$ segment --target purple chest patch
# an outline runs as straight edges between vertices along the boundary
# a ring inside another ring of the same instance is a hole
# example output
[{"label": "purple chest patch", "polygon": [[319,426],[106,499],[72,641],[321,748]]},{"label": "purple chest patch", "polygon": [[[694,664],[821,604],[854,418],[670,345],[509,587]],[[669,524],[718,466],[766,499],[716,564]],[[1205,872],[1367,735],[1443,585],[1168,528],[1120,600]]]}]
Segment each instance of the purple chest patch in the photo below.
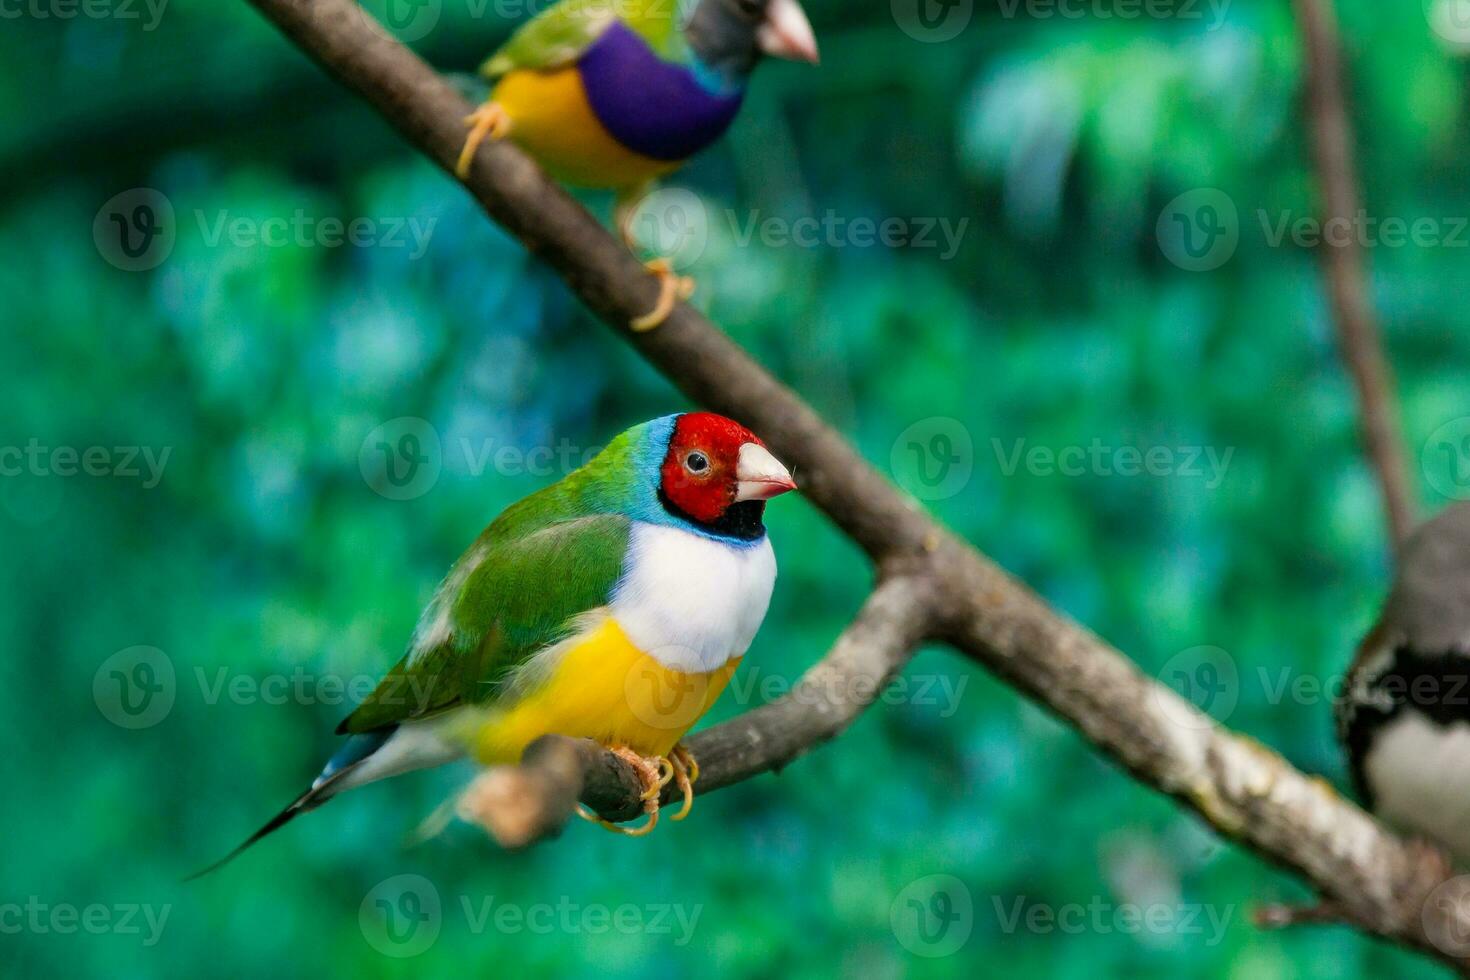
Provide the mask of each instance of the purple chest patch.
[{"label": "purple chest patch", "polygon": [[635,31],[616,21],[581,57],[578,67],[592,111],[614,139],[628,149],[657,160],[682,161],[708,146],[725,132],[740,108],[744,90],[721,94],[706,88],[689,68],[662,60]]}]

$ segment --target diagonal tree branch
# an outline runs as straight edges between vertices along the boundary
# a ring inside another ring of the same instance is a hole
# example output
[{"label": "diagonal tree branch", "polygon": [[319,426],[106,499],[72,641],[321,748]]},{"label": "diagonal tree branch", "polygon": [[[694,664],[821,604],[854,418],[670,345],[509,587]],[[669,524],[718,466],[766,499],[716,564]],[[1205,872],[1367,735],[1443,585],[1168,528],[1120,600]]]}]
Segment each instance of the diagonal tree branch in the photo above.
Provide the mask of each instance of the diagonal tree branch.
[{"label": "diagonal tree branch", "polygon": [[[511,144],[488,141],[481,148],[465,186],[489,213],[560,274],[584,303],[629,340],[694,400],[741,418],[766,437],[779,432],[783,445],[802,443],[802,490],[872,557],[915,550],[933,525],[927,516],[906,501],[806,404],[761,369],[748,355],[694,309],[682,303],[656,331],[634,334],[626,325],[653,307],[658,294],[658,281],[584,209]],[[348,0],[250,0],[328,70],[378,109],[407,139],[450,173],[465,138],[463,118],[471,109],[460,94],[407,48],[389,38],[367,12]]]},{"label": "diagonal tree branch", "polygon": [[[1450,864],[1441,853],[1396,838],[1319,779],[1307,777],[1257,742],[1222,728],[1097,637],[1062,616],[968,544],[949,533],[898,492],[804,402],[761,368],[702,315],[684,304],[654,332],[631,334],[625,324],[651,307],[658,287],[642,265],[512,145],[492,144],[481,149],[465,186],[495,218],[558,271],[586,304],[693,398],[748,423],[802,473],[805,495],[874,559],[885,582],[818,670],[841,676],[892,676],[918,638],[941,637],[1064,719],[1139,781],[1171,796],[1206,820],[1216,831],[1296,873],[1364,930],[1426,952],[1464,972],[1468,950],[1445,939],[1470,934],[1470,902],[1440,900]],[[350,0],[250,0],[292,40],[368,102],[441,167],[450,171],[462,141],[468,105],[420,59],[382,33]],[[706,790],[770,769],[839,730],[862,705],[843,704],[815,723],[778,702],[695,737]],[[563,817],[570,796],[546,786],[575,787],[580,772],[582,799],[616,816],[633,812],[633,774],[616,758],[552,741],[518,769]],[[875,612],[908,587],[893,582],[919,584],[928,601],[895,619]],[[555,821],[534,815],[521,823],[527,840]],[[752,738],[778,742],[773,752],[751,749]]]},{"label": "diagonal tree branch", "polygon": [[[1381,329],[1368,293],[1366,250],[1356,234],[1340,242],[1322,242],[1320,254],[1341,355],[1353,380],[1359,405],[1361,438],[1378,482],[1392,546],[1396,550],[1413,530],[1415,516],[1391,368],[1383,352]],[[1352,130],[1345,104],[1338,24],[1332,0],[1294,0],[1307,76],[1306,109],[1312,133],[1315,166],[1324,210],[1323,227],[1350,227],[1362,210]]]}]

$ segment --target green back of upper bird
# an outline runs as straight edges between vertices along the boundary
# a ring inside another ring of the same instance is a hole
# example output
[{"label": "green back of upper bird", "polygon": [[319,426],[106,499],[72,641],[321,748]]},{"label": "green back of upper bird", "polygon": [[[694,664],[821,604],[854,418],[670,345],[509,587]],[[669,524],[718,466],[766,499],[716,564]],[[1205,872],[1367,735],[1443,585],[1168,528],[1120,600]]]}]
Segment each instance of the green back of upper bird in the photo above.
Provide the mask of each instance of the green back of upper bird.
[{"label": "green back of upper bird", "polygon": [[505,44],[480,67],[481,74],[492,80],[516,69],[551,70],[572,64],[614,21],[619,20],[643,37],[660,56],[673,60],[681,58],[685,51],[678,29],[680,4],[675,0],[562,0],[519,28]]},{"label": "green back of upper bird", "polygon": [[452,568],[423,614],[407,654],[337,730],[342,733],[359,733],[434,714],[458,705],[491,702],[510,673],[536,653],[568,635],[579,615],[607,604],[622,573],[631,524],[647,464],[640,461],[645,425],[620,435],[592,461],[564,479],[512,505],[492,522]]}]

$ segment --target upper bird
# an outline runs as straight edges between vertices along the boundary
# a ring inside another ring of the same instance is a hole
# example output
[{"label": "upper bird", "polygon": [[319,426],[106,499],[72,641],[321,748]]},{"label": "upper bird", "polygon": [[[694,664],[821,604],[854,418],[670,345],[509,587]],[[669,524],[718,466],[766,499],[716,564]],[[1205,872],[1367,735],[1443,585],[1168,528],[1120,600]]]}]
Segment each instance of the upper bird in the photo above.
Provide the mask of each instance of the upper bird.
[{"label": "upper bird", "polygon": [[658,790],[673,777],[684,792],[687,814],[698,769],[678,741],[721,693],[765,617],[777,570],[763,520],[765,501],[796,487],[788,472],[753,433],[730,419],[705,412],[658,418],[623,432],[585,466],[504,510],[455,563],[420,618],[405,656],[337,730],[348,738],[306,791],[210,871],[293,818],[347,789],[470,754],[483,764],[515,763],[528,744],[546,733],[595,739],[629,761],[644,780],[647,823],[632,833],[646,833],[658,820]]},{"label": "upper bird", "polygon": [[1377,624],[1359,646],[1336,707],[1338,731],[1348,755],[1355,788],[1362,803],[1391,824],[1446,845],[1461,861],[1470,861],[1470,502],[1453,505],[1414,532],[1402,549],[1398,574]]},{"label": "upper bird", "polygon": [[[561,0],[522,26],[480,69],[495,84],[488,101],[465,120],[471,128],[455,169],[461,180],[469,175],[477,148],[486,136],[511,138],[557,178],[582,187],[613,190],[617,193],[616,222],[626,243],[634,245],[630,223],[640,194],[656,179],[672,171],[724,134],[739,110],[750,73],[763,55],[816,63],[819,55],[812,27],[797,0],[696,0],[686,20],[678,0]],[[666,260],[654,260],[648,267],[664,280],[656,310],[633,322],[634,329],[650,329],[667,316],[676,295],[690,287],[673,275]]]}]

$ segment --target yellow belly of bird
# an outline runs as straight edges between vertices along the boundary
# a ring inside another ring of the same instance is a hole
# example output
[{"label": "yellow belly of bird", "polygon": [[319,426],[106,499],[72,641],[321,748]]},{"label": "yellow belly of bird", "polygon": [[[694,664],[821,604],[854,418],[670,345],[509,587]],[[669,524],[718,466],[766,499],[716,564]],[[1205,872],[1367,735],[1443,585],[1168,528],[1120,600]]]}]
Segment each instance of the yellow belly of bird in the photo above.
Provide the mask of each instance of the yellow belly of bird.
[{"label": "yellow belly of bird", "polygon": [[636,647],[610,616],[562,652],[546,678],[507,707],[493,709],[480,721],[474,735],[477,758],[486,765],[517,762],[527,745],[547,733],[590,738],[606,745],[625,745],[644,756],[667,756],[680,739],[717,699],[738,665],[738,656],[710,673],[688,673],[670,669]]},{"label": "yellow belly of bird", "polygon": [[561,180],[581,187],[631,191],[677,168],[681,163],[656,160],[625,148],[612,137],[596,117],[587,98],[581,77],[575,66],[550,72],[519,70],[504,75],[494,89],[492,100],[503,108],[510,120],[509,138],[528,152],[551,174]]}]

